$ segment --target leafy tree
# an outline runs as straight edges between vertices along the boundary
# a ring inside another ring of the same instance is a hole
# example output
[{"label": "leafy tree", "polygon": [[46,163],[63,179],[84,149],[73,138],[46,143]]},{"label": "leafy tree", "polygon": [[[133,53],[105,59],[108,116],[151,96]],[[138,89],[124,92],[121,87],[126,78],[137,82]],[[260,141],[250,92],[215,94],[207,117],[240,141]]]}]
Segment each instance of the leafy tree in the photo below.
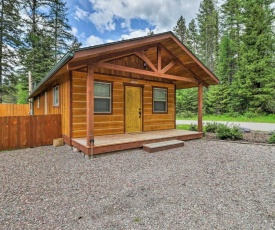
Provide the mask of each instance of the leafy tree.
[{"label": "leafy tree", "polygon": [[19,28],[20,22],[20,14],[19,16],[20,2],[17,0],[8,0],[10,1],[1,0],[0,9],[0,45],[1,43],[0,52],[0,103],[2,103],[2,95],[7,93],[9,79],[13,77],[14,69],[14,65],[15,67],[17,63],[16,56],[16,49],[20,43],[20,34],[21,32]]},{"label": "leafy tree", "polygon": [[199,56],[202,61],[210,70],[214,71],[215,69],[215,64],[217,53],[218,48],[219,32],[218,17],[218,13],[214,0],[204,0],[200,3],[199,12],[197,15],[199,31]]},{"label": "leafy tree", "polygon": [[194,88],[192,89],[177,90],[176,95],[177,102],[176,100],[177,115],[178,114],[182,114],[185,116],[192,116],[192,115],[197,113],[197,107],[198,103],[197,98],[198,92],[197,94],[197,89]]},{"label": "leafy tree", "polygon": [[186,34],[187,36],[187,31],[185,19],[181,16],[180,16],[179,20],[178,18],[177,24],[173,29],[173,30],[175,34],[179,39],[181,42],[185,44],[187,39]]}]

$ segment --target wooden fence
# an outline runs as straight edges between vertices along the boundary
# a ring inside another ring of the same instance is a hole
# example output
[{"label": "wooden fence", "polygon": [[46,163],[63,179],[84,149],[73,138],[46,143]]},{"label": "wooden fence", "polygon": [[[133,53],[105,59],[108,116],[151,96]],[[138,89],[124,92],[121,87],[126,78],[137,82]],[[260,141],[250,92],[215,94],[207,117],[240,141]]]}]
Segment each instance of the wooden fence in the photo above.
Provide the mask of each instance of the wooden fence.
[{"label": "wooden fence", "polygon": [[61,114],[56,114],[54,115],[46,115],[24,116],[10,116],[0,117],[0,150],[16,149],[21,148],[35,147],[48,145],[52,145],[54,138],[62,137],[61,124]]},{"label": "wooden fence", "polygon": [[0,116],[25,116],[29,115],[30,107],[29,109],[29,104],[0,104]]}]

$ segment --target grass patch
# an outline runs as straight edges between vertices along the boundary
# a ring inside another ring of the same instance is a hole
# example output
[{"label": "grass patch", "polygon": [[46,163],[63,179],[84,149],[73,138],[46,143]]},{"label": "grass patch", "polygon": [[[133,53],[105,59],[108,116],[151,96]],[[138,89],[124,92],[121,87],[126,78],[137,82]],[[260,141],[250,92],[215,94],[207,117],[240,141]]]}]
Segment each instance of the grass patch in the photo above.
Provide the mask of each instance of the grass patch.
[{"label": "grass patch", "polygon": [[[264,115],[260,116],[259,115],[255,116],[242,115],[234,114],[233,116],[231,115],[226,114],[222,115],[204,115],[203,117],[203,121],[216,121],[235,122],[250,122],[269,123],[275,123],[275,114]],[[187,117],[183,117],[177,116],[177,119],[180,120],[197,120],[197,116]]]},{"label": "grass patch", "polygon": [[177,125],[176,128],[178,129],[185,130],[189,130],[190,126],[189,124],[179,124],[181,125]]}]

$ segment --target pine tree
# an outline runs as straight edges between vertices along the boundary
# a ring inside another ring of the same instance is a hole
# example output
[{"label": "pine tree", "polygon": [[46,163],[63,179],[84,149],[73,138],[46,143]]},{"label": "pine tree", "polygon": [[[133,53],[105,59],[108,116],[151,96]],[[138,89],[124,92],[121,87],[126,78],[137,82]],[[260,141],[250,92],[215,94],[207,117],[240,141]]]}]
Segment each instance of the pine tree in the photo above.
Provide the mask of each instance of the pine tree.
[{"label": "pine tree", "polygon": [[198,54],[198,31],[195,20],[193,19],[192,19],[188,26],[186,37],[187,37],[186,44],[189,49],[196,55]]},{"label": "pine tree", "polygon": [[274,42],[274,35],[272,30],[272,26],[274,22],[274,9],[272,9],[273,0],[252,0],[243,2],[244,30],[242,37],[241,35],[240,58],[239,69],[236,75],[236,80],[234,85],[236,94],[236,98],[235,102],[239,111],[246,111],[248,110],[259,113],[264,112],[270,112],[268,105],[270,100],[274,99],[275,90],[274,89],[274,75],[275,69],[272,60],[274,56],[274,52],[273,48]]},{"label": "pine tree", "polygon": [[[26,27],[26,32],[24,36],[24,46],[20,50],[20,57],[21,63],[24,68],[22,76],[26,76],[30,70],[33,78],[34,84],[37,84],[53,66],[55,62],[55,56],[53,44],[54,44],[54,39],[47,29],[47,15],[43,9],[47,8],[49,6],[49,2],[44,0],[25,0],[23,8],[27,16],[24,20]],[[26,81],[22,81],[24,87],[27,87]]]},{"label": "pine tree", "polygon": [[214,0],[204,0],[200,3],[199,12],[197,15],[199,31],[199,56],[202,61],[210,70],[214,71],[215,69],[215,64],[218,48],[219,33],[218,24],[218,13]]},{"label": "pine tree", "polygon": [[173,29],[173,30],[175,34],[179,39],[181,42],[185,44],[187,39],[186,35],[187,31],[185,19],[181,16],[180,17],[177,22],[177,24]]},{"label": "pine tree", "polygon": [[1,0],[0,11],[1,12],[0,19],[0,45],[1,43],[0,52],[0,105],[2,102],[2,97],[4,93],[7,93],[7,89],[11,89],[12,85],[9,85],[9,78],[13,78],[14,68],[17,64],[16,55],[16,50],[20,44],[20,34],[21,32],[19,28],[20,22],[19,10],[20,2],[17,0],[11,0],[7,1],[5,0]]},{"label": "pine tree", "polygon": [[221,28],[223,33],[219,48],[222,50],[219,54],[219,57],[217,61],[217,73],[219,77],[223,79],[223,81],[227,81],[230,86],[232,82],[234,77],[234,76],[238,70],[239,66],[239,51],[240,43],[241,23],[242,25],[241,16],[241,7],[240,0],[227,0],[221,7]]},{"label": "pine tree", "polygon": [[66,2],[63,0],[50,0],[50,8],[48,25],[50,29],[50,34],[52,34],[54,40],[53,47],[54,45],[54,50],[55,56],[54,54],[55,63],[57,63],[62,56],[70,49],[72,45],[75,49],[77,44],[80,46],[80,42],[79,44],[75,36],[71,34],[71,28],[68,22],[67,13]]}]

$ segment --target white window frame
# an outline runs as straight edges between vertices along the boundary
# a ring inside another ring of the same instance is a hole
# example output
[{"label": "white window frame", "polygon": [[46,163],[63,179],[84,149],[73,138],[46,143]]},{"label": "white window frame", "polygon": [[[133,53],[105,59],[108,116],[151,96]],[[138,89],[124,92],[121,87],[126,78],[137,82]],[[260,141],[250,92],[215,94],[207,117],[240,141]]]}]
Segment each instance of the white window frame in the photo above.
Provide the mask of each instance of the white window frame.
[{"label": "white window frame", "polygon": [[59,85],[57,85],[53,87],[53,106],[59,106]]},{"label": "white window frame", "polygon": [[109,85],[109,89],[110,95],[109,97],[105,97],[97,96],[94,94],[94,102],[95,104],[95,99],[99,98],[100,99],[109,99],[110,103],[109,102],[110,107],[109,105],[109,111],[104,112],[100,111],[94,111],[95,114],[111,114],[112,112],[112,83],[108,82],[95,81],[94,84],[100,84]]},{"label": "white window frame", "polygon": [[[153,113],[166,113],[168,112],[167,107],[168,109],[168,92],[167,88],[153,87]],[[161,100],[157,99],[156,101],[155,96],[155,92],[156,88],[158,90],[164,90],[166,93],[166,100]],[[155,102],[165,102],[165,111],[155,111]]]}]

